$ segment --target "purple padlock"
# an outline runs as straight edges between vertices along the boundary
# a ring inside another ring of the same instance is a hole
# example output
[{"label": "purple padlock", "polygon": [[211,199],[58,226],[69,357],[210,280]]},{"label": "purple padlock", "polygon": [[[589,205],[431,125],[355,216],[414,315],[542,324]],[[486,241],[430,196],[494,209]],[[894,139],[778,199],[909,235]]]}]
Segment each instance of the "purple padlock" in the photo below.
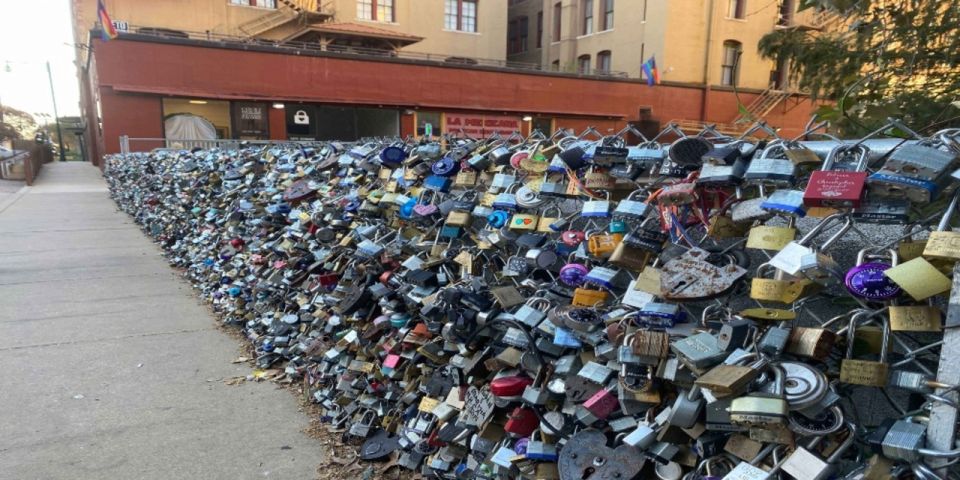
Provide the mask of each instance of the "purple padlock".
[{"label": "purple padlock", "polygon": [[559,275],[561,282],[568,286],[574,287],[582,285],[587,274],[588,274],[589,270],[585,265],[574,263],[567,263],[560,270]]},{"label": "purple padlock", "polygon": [[[856,267],[850,268],[845,277],[845,285],[849,292],[855,296],[870,300],[880,301],[894,298],[902,292],[900,287],[884,275],[884,271],[891,268],[891,264],[878,262],[865,262],[867,249],[859,251]],[[895,251],[889,251],[891,262],[896,264],[897,256]]]}]

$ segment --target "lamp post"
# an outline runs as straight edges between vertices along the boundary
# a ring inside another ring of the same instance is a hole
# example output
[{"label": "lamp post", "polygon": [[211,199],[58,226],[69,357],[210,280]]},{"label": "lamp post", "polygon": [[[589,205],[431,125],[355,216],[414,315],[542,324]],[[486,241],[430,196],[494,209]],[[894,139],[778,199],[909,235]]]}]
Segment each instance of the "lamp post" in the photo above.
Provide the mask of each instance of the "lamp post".
[{"label": "lamp post", "polygon": [[61,126],[56,104],[55,90],[53,84],[50,62],[46,61],[46,66],[51,93],[58,136],[59,152],[60,161],[65,162],[65,156]]}]

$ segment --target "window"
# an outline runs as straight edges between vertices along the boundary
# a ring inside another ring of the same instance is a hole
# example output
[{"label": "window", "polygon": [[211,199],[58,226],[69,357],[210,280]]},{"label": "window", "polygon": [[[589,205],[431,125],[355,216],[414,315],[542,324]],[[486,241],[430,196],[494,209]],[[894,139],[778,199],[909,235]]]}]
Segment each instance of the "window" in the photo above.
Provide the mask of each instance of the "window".
[{"label": "window", "polygon": [[519,24],[518,28],[519,32],[519,52],[526,52],[528,49],[528,32],[529,28],[528,21],[528,17],[524,16],[519,18]]},{"label": "window", "polygon": [[721,85],[732,86],[736,84],[738,76],[739,64],[739,58],[742,52],[742,43],[730,40],[723,43],[723,60],[721,72]]},{"label": "window", "polygon": [[554,6],[553,17],[553,30],[552,41],[556,42],[560,41],[561,35],[561,27],[562,7],[561,2],[557,2]]},{"label": "window", "polygon": [[583,0],[582,9],[583,7],[582,16],[583,21],[582,30],[582,35],[587,35],[593,33],[593,16],[594,4],[593,0]]},{"label": "window", "polygon": [[536,48],[542,48],[543,30],[543,11],[539,11],[537,15],[537,29]]},{"label": "window", "polygon": [[746,0],[729,0],[728,8],[727,17],[732,18],[743,19],[745,15],[745,8]]},{"label": "window", "polygon": [[782,0],[779,11],[777,25],[780,26],[790,26],[792,22],[793,14],[795,8],[793,0]]},{"label": "window", "polygon": [[516,20],[512,20],[508,22],[508,54],[514,54],[526,52],[528,45],[528,17],[523,16]]},{"label": "window", "polygon": [[365,20],[388,22],[395,22],[395,0],[357,0],[357,18]]},{"label": "window", "polygon": [[429,124],[431,128],[433,136],[439,136],[442,134],[441,127],[441,112],[418,111],[416,114],[417,124],[417,136],[426,136],[427,124]]},{"label": "window", "polygon": [[613,22],[614,18],[614,0],[601,0],[603,8],[603,16],[601,19],[602,25],[600,30],[608,30],[613,28],[614,26]]},{"label": "window", "polygon": [[445,0],[445,19],[444,28],[447,30],[452,30],[468,32],[477,32],[477,0]]},{"label": "window", "polygon": [[597,54],[597,65],[596,69],[600,72],[608,73],[611,69],[611,53],[608,49],[607,51],[602,51]]},{"label": "window", "polygon": [[276,9],[276,0],[230,0],[230,4],[234,5],[245,6],[257,7],[262,8],[267,8]]},{"label": "window", "polygon": [[587,74],[590,72],[591,64],[591,59],[590,55],[581,55],[578,59],[578,73],[583,74]]}]

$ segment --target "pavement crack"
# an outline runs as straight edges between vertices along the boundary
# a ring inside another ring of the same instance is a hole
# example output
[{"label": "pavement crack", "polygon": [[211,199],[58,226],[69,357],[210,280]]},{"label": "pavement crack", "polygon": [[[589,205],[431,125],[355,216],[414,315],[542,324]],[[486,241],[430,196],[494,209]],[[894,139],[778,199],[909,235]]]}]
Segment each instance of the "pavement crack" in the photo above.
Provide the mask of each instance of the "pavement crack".
[{"label": "pavement crack", "polygon": [[141,338],[195,333],[207,331],[216,331],[215,327],[206,327],[208,328],[188,329],[177,330],[173,331],[133,334],[97,339],[68,341],[44,343],[0,348],[0,352],[22,350],[27,349],[77,345],[97,343],[135,338]]}]

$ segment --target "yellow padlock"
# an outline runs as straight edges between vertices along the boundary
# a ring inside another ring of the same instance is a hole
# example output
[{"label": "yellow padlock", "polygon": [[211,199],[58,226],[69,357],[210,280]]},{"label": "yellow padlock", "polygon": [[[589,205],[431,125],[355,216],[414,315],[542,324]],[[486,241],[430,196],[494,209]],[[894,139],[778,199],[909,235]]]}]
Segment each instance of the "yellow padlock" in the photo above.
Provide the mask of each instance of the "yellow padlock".
[{"label": "yellow padlock", "polygon": [[597,257],[607,258],[612,254],[618,245],[622,242],[624,234],[618,233],[613,233],[603,232],[605,233],[588,234],[587,241],[588,241],[587,248],[590,254]]},{"label": "yellow padlock", "polygon": [[608,292],[600,290],[592,290],[583,287],[575,289],[571,304],[576,306],[593,307],[604,304],[609,296]]},{"label": "yellow padlock", "polygon": [[918,257],[907,262],[901,263],[884,271],[883,274],[899,286],[912,297],[919,301],[950,290],[952,285],[950,279],[923,257]]},{"label": "yellow padlock", "polygon": [[517,213],[513,215],[508,225],[510,230],[528,231],[532,231],[536,230],[538,223],[538,219],[537,215]]}]

